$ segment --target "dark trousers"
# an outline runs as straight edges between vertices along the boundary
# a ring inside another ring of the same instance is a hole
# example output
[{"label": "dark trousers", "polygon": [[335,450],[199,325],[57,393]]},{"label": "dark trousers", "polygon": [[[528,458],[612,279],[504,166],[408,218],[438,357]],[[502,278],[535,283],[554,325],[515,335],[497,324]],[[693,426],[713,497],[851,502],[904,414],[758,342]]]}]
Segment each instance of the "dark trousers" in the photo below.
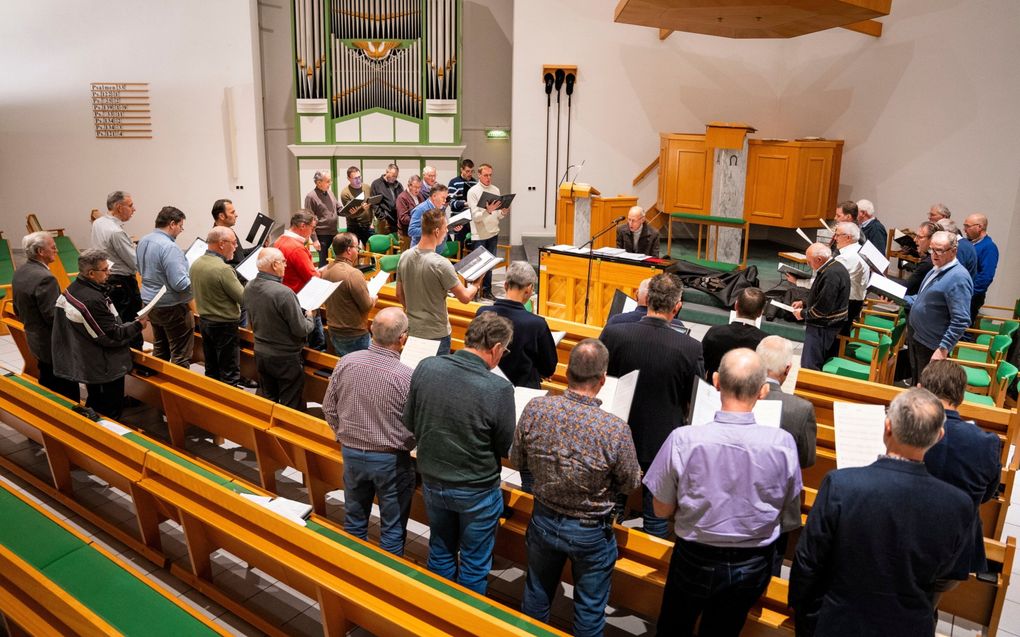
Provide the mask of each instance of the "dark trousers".
[{"label": "dark trousers", "polygon": [[94,384],[90,383],[86,385],[87,391],[86,407],[92,408],[95,412],[113,420],[118,420],[122,417],[125,393],[125,381],[123,376],[115,380],[104,383]]},{"label": "dark trousers", "polygon": [[154,344],[153,355],[161,359],[186,368],[190,367],[194,346],[194,316],[188,304],[183,303],[174,305],[154,308],[149,314],[154,337]]},{"label": "dark trousers", "polygon": [[306,404],[303,397],[304,373],[302,358],[300,353],[283,356],[266,356],[255,353],[256,363],[259,379],[259,386],[257,394],[275,402],[297,410],[304,411]]},{"label": "dark trousers", "polygon": [[981,307],[984,305],[986,297],[986,292],[975,292],[972,296],[970,311],[972,325],[977,322],[977,316]]},{"label": "dark trousers", "polygon": [[320,351],[326,351],[326,339],[325,332],[322,320],[321,314],[317,309],[313,321],[313,330],[308,336],[308,347]]},{"label": "dark trousers", "polygon": [[39,384],[53,392],[61,395],[75,402],[80,402],[80,387],[78,382],[62,378],[55,375],[51,364],[41,361],[38,361],[39,375]]},{"label": "dark trousers", "polygon": [[827,355],[840,330],[841,325],[823,327],[807,324],[805,330],[805,337],[801,359],[801,368],[820,371],[826,360]]},{"label": "dark trousers", "polygon": [[205,362],[205,376],[233,385],[237,385],[240,379],[238,322],[220,322],[201,319],[199,325]]},{"label": "dark trousers", "polygon": [[[124,275],[109,275],[107,282],[109,289],[108,295],[115,308],[122,323],[127,323],[132,321],[137,317],[137,313],[143,306],[136,277]],[[143,338],[140,334],[131,341],[130,346],[136,349],[141,349],[143,344]]]},{"label": "dark trousers", "polygon": [[349,221],[347,231],[356,235],[361,243],[367,248],[368,242],[368,238],[376,233],[372,227]]},{"label": "dark trousers", "polygon": [[931,360],[934,350],[925,346],[913,338],[913,333],[908,333],[908,354],[910,361],[912,376],[912,385],[917,385],[920,381],[921,375]]},{"label": "dark trousers", "polygon": [[747,614],[765,590],[769,582],[774,547],[754,548],[720,548],[677,539],[672,553],[656,633],[661,636],[678,637],[692,636],[699,615],[701,619],[698,634],[704,637],[737,637],[745,623]]},{"label": "dark trousers", "polygon": [[315,233],[320,246],[318,253],[318,266],[321,267],[327,265],[329,252],[333,239],[336,235],[336,233],[326,234]]},{"label": "dark trousers", "polygon": [[[490,253],[495,254],[498,248],[498,235],[484,240],[473,240],[471,247],[472,251],[480,247],[484,247]],[[492,284],[492,271],[491,269],[484,275],[481,288],[482,292],[491,294]]]}]

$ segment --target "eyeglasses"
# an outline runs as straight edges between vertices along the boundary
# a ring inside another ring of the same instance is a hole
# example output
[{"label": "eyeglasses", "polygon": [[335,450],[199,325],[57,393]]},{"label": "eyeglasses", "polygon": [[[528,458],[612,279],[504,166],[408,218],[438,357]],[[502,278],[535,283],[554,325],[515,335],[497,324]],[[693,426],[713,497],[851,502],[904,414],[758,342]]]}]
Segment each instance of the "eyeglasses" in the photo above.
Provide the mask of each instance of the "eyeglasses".
[{"label": "eyeglasses", "polygon": [[104,268],[97,268],[90,271],[93,272],[107,273],[110,271],[110,267],[108,266]]},{"label": "eyeglasses", "polygon": [[938,255],[942,255],[952,251],[956,250],[956,248],[949,248],[951,247],[943,248],[936,248],[932,247],[928,250],[932,253]]}]

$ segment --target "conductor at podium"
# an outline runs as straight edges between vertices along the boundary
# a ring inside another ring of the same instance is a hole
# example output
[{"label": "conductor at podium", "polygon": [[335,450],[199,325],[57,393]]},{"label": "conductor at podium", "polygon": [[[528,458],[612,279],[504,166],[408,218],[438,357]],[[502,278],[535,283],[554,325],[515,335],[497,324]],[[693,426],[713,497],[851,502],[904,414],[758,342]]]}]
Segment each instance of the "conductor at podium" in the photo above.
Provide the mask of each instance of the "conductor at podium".
[{"label": "conductor at podium", "polygon": [[616,247],[632,253],[644,254],[658,258],[660,253],[660,245],[659,232],[646,222],[644,209],[639,206],[633,206],[629,211],[627,217],[627,225],[617,227]]}]

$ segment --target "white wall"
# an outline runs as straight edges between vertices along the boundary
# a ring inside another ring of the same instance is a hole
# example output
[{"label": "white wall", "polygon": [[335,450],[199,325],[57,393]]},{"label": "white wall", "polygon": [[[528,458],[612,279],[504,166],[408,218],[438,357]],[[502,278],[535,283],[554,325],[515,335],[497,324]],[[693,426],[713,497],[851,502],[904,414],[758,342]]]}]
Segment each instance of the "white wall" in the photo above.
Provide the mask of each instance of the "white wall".
[{"label": "white wall", "polygon": [[846,140],[839,197],[872,198],[886,226],[917,225],[932,202],[944,201],[959,219],[978,210],[990,216],[990,230],[1003,255],[988,301],[1011,304],[1020,294],[1020,278],[1010,275],[1020,270],[1020,155],[1014,147],[1020,133],[1016,104],[1020,103],[1020,3],[1013,0],[897,0],[880,39],[838,29],[789,40],[731,40],[676,32],[661,43],[655,29],[613,24],[614,0],[517,0],[514,13],[513,188],[517,193],[511,227],[514,243],[525,233],[541,231],[545,109],[540,73],[542,63],[576,64],[580,67],[574,110],[572,160],[588,159],[580,181],[591,182],[606,194],[637,193],[643,206],[655,202],[655,174],[634,190],[631,179],[658,154],[658,132],[699,132],[711,120],[743,121],[758,127],[760,137],[819,135]]},{"label": "white wall", "polygon": [[[16,245],[24,232],[24,214],[34,210],[46,227],[64,226],[80,248],[89,246],[88,210],[105,207],[106,193],[118,189],[131,191],[138,211],[127,229],[138,236],[150,231],[156,213],[164,205],[176,205],[188,215],[184,238],[203,233],[211,224],[210,209],[215,198],[233,198],[244,226],[262,206],[263,181],[259,159],[261,138],[256,81],[257,43],[253,43],[254,4],[246,0],[207,2],[200,0],[137,3],[124,0],[84,0],[70,3],[53,0],[39,0],[28,3],[5,2],[0,5],[0,131],[0,226]],[[94,82],[149,82],[153,135],[152,140],[107,140],[94,137],[89,83]],[[226,92],[232,91],[237,145],[236,170],[229,169],[230,143]]]}]

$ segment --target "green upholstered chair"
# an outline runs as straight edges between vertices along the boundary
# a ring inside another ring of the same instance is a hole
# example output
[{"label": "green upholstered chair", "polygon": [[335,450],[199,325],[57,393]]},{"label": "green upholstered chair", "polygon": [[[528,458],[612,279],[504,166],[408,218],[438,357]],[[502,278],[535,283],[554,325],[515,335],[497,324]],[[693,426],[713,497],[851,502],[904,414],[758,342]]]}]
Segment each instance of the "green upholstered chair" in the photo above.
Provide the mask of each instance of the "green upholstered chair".
[{"label": "green upholstered chair", "polygon": [[1018,371],[1017,367],[1005,361],[1000,361],[996,369],[995,380],[990,389],[988,394],[983,394],[967,391],[965,391],[964,401],[990,406],[1002,408],[1004,405],[1008,389],[1017,377]]},{"label": "green upholstered chair", "polygon": [[[887,365],[892,341],[891,337],[885,334],[879,334],[878,343],[873,345],[869,343],[853,337],[840,336],[839,355],[828,360],[822,367],[823,372],[835,375],[874,382],[884,382],[887,372]],[[851,358],[846,352],[847,346],[855,343],[859,346],[871,346],[873,354],[869,361],[864,362]]]},{"label": "green upholstered chair", "polygon": [[995,335],[989,345],[983,345],[967,343],[959,343],[953,353],[952,359],[964,366],[967,377],[967,385],[978,393],[989,393],[992,385],[992,375],[1012,343],[1012,337],[1001,335]]},{"label": "green upholstered chair", "polygon": [[400,254],[392,254],[388,255],[384,255],[379,258],[378,265],[381,270],[387,272],[395,272],[399,263],[400,258]]},{"label": "green upholstered chair", "polygon": [[441,255],[452,260],[459,260],[459,243],[456,241],[446,241],[437,252]]},{"label": "green upholstered chair", "polygon": [[377,254],[389,254],[393,252],[394,243],[391,235],[374,234],[368,238],[368,251]]}]

